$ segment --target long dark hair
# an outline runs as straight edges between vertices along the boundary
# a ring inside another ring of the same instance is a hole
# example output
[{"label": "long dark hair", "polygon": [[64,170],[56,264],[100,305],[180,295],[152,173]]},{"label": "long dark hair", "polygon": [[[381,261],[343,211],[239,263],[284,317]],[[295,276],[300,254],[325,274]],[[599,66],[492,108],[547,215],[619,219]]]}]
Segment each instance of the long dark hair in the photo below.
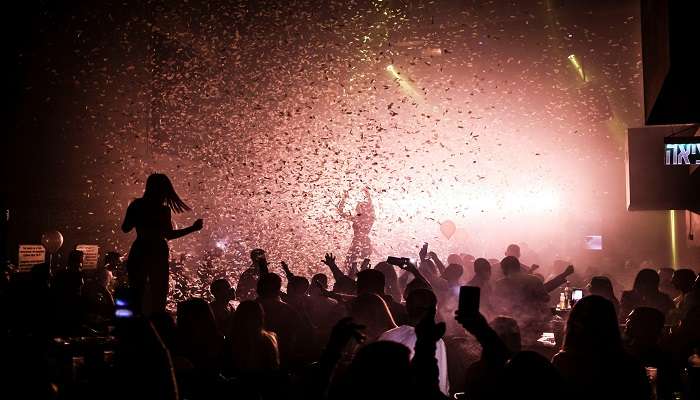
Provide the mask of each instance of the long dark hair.
[{"label": "long dark hair", "polygon": [[622,340],[614,307],[610,301],[598,295],[589,295],[578,301],[572,310],[567,321],[563,349],[567,351],[585,355],[614,354],[619,354],[623,352]]},{"label": "long dark hair", "polygon": [[174,213],[180,213],[191,210],[189,206],[178,196],[169,178],[165,174],[155,173],[149,176],[146,182],[146,186],[143,198],[167,205]]}]

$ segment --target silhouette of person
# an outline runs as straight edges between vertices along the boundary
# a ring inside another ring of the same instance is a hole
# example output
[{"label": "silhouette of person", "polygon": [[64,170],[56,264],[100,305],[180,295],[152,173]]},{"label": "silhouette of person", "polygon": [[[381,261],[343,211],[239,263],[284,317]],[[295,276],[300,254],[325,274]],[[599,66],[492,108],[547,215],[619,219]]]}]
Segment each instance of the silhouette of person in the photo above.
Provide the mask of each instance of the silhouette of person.
[{"label": "silhouette of person", "polygon": [[[198,218],[192,226],[182,229],[174,229],[171,218],[171,211],[178,213],[191,210],[189,206],[180,199],[168,177],[163,174],[156,174],[148,176],[145,191],[142,197],[132,201],[128,207],[122,227],[123,232],[127,233],[136,228],[137,236],[131,247],[128,258],[127,267],[129,286],[135,290],[137,301],[141,303],[142,310],[149,306],[150,311],[154,312],[165,311],[168,290],[169,258],[169,251],[167,240],[176,239],[202,229],[204,220]],[[146,283],[150,284],[150,299],[144,299]]]},{"label": "silhouette of person", "polygon": [[348,213],[343,210],[348,196],[348,191],[345,192],[338,206],[338,210],[341,216],[352,223],[353,237],[346,259],[346,266],[349,267],[355,260],[368,258],[372,252],[372,247],[369,235],[375,220],[375,214],[370,192],[366,186],[363,190],[365,196],[365,200],[357,204],[354,213]]}]

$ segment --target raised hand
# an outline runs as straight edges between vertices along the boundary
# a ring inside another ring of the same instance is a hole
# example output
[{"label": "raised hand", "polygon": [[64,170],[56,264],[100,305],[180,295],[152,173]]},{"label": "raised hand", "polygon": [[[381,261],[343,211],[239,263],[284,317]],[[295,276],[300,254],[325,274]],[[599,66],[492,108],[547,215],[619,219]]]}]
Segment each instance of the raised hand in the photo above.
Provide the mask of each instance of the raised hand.
[{"label": "raised hand", "polygon": [[332,267],[336,266],[336,261],[335,263],[336,257],[332,254],[334,253],[326,253],[324,260],[322,260],[323,263],[330,267]]},{"label": "raised hand", "polygon": [[484,329],[489,327],[488,323],[485,317],[480,313],[470,313],[462,312],[458,309],[455,313],[455,320],[461,325],[469,332],[475,335],[479,333],[483,332]]},{"label": "raised hand", "polygon": [[574,273],[574,266],[572,265],[568,265],[565,270],[564,273],[566,276],[570,275]]},{"label": "raised hand", "polygon": [[424,318],[417,324],[415,330],[418,341],[427,341],[434,343],[443,337],[446,331],[446,324],[443,322],[435,323],[435,310],[428,311]]},{"label": "raised hand", "polygon": [[439,259],[437,254],[435,252],[431,251],[428,254],[429,259],[434,260]]},{"label": "raised hand", "polygon": [[192,228],[194,231],[198,231],[202,229],[203,227],[203,219],[198,219],[192,224]]},{"label": "raised hand", "polygon": [[428,243],[424,243],[419,252],[419,255],[420,261],[426,260],[427,259],[428,249]]}]

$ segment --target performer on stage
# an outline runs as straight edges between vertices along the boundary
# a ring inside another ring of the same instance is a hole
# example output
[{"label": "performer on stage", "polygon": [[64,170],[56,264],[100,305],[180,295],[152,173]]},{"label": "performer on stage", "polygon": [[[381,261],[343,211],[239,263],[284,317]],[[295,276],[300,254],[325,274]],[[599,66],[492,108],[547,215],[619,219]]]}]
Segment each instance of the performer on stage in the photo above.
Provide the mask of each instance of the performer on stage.
[{"label": "performer on stage", "polygon": [[348,191],[345,192],[338,206],[339,214],[346,220],[352,222],[353,234],[353,238],[346,259],[346,268],[350,267],[352,263],[369,257],[372,251],[372,247],[369,235],[375,219],[374,209],[369,188],[366,187],[362,190],[365,196],[365,200],[358,203],[353,213],[348,213],[344,211],[345,203],[348,197]]},{"label": "performer on stage", "polygon": [[[165,311],[168,288],[169,264],[169,248],[166,241],[179,238],[202,229],[204,220],[199,219],[194,222],[192,226],[181,229],[174,229],[171,218],[171,212],[179,213],[190,210],[187,204],[182,201],[175,191],[171,182],[165,174],[152,174],[147,179],[145,191],[142,197],[132,201],[129,206],[121,229],[126,233],[135,228],[137,236],[131,247],[127,263],[127,269],[129,285],[135,293],[137,301],[142,308],[154,312]],[[143,299],[147,282],[150,284],[150,299]],[[148,304],[141,304],[145,300]]]}]

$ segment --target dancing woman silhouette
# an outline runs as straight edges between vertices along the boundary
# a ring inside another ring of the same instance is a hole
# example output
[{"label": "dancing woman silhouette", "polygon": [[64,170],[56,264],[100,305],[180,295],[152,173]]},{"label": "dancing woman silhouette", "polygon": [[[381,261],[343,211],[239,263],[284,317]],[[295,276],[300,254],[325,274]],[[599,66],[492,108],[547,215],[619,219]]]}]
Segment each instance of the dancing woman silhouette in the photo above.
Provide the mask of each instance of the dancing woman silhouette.
[{"label": "dancing woman silhouette", "polygon": [[[147,179],[145,191],[142,197],[132,201],[128,207],[122,228],[126,234],[135,228],[137,236],[130,249],[127,264],[128,280],[140,309],[154,312],[165,311],[168,290],[169,260],[169,251],[167,240],[177,239],[191,233],[203,229],[203,219],[196,220],[192,226],[182,229],[174,230],[171,218],[171,211],[178,213],[190,210],[189,206],[182,201],[175,191],[171,182],[165,174],[151,174]],[[150,299],[144,299],[145,288],[147,281],[150,285]]]},{"label": "dancing woman silhouette", "polygon": [[348,197],[348,191],[345,192],[338,206],[338,212],[344,219],[352,223],[353,233],[353,238],[346,259],[346,269],[359,259],[362,260],[369,257],[372,252],[372,247],[369,235],[375,220],[375,214],[370,191],[366,186],[363,190],[365,196],[365,200],[357,204],[354,213],[348,213],[344,211],[345,203]]}]

